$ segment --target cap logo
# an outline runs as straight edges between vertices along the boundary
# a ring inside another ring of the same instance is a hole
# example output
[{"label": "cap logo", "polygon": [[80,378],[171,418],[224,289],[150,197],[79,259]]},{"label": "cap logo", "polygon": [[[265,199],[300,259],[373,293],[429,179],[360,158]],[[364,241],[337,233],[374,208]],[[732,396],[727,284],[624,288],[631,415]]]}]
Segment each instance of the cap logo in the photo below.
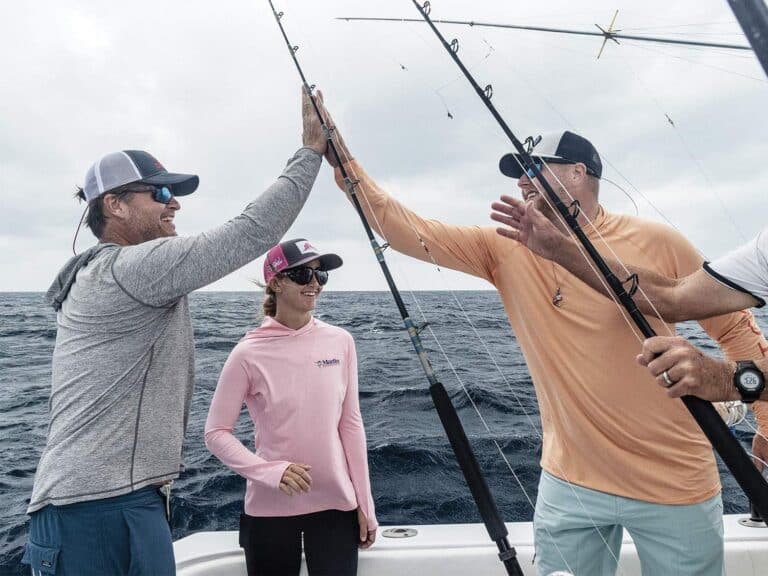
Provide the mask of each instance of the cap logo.
[{"label": "cap logo", "polygon": [[269,267],[273,272],[277,272],[279,267],[283,266],[284,262],[283,258],[279,256],[273,260],[269,263]]},{"label": "cap logo", "polygon": [[300,254],[304,255],[310,253],[318,253],[318,251],[310,242],[306,241],[295,242],[295,247],[299,250]]}]

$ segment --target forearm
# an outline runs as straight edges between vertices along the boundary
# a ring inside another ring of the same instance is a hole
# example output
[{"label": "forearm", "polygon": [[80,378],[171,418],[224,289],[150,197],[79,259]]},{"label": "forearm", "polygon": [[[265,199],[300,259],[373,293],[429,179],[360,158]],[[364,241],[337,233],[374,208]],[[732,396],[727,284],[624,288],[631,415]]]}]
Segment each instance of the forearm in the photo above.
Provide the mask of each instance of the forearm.
[{"label": "forearm", "polygon": [[[716,379],[718,384],[722,391],[720,401],[739,401],[742,399],[740,394],[734,383],[734,376],[736,369],[736,362],[729,360],[718,360],[720,370]],[[768,387],[762,391],[758,401],[750,404],[760,427],[768,430],[768,396]],[[768,359],[755,361],[756,366],[764,375],[768,376]]]},{"label": "forearm", "polygon": [[[358,182],[355,188],[358,201],[372,228],[378,232],[392,248],[406,255],[428,262],[433,262],[442,267],[449,268],[477,276],[491,281],[491,272],[495,266],[495,257],[489,248],[487,236],[494,236],[493,231],[474,226],[458,226],[423,218],[389,195],[353,160],[344,165],[349,169],[349,176]],[[336,169],[336,181],[340,188],[346,190],[339,168]]]},{"label": "forearm", "polygon": [[423,260],[428,260],[428,255],[418,241],[419,228],[425,228],[422,224],[424,220],[395,200],[374,181],[355,160],[351,160],[344,165],[349,177],[354,184],[354,197],[350,192],[349,182],[345,181],[340,169],[336,168],[335,175],[336,183],[340,189],[344,191],[348,199],[355,207],[359,206],[372,229],[389,243],[392,248],[406,255]]},{"label": "forearm", "polygon": [[248,205],[241,214],[219,227],[192,237],[168,238],[122,249],[113,269],[116,279],[126,291],[139,301],[151,305],[165,305],[238,269],[261,255],[278,242],[293,222],[306,201],[320,167],[321,157],[318,153],[303,147],[296,153],[275,183]]},{"label": "forearm", "polygon": [[358,505],[366,516],[369,529],[375,529],[378,524],[375,513],[370,484],[369,470],[367,458],[367,448],[366,439],[361,419],[358,419],[359,425],[349,421],[341,423],[339,430],[348,466],[350,477],[355,492]]},{"label": "forearm", "polygon": [[213,427],[206,427],[205,438],[205,444],[209,451],[213,454],[225,465],[238,474],[249,480],[263,484],[276,489],[285,470],[291,463],[286,461],[268,461],[258,456],[246,448],[232,433],[230,429]]},{"label": "forearm", "polygon": [[[763,433],[768,433],[768,388],[762,392],[759,400],[753,403],[751,407],[755,416],[759,429],[766,431]],[[768,374],[768,361],[764,361],[756,363],[756,364],[764,374]]]}]

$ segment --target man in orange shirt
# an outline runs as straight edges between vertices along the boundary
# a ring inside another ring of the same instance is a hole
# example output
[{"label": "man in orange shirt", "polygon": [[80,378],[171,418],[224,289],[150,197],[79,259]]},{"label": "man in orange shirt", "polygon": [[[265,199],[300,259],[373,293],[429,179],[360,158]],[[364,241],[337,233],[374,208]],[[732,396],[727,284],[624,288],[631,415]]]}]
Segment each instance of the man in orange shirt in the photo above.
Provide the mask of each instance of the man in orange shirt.
[{"label": "man in orange shirt", "polygon": [[[634,361],[641,344],[618,307],[561,267],[498,235],[493,227],[455,226],[420,217],[382,190],[351,155],[335,129],[336,143],[347,171],[356,182],[361,205],[374,229],[396,250],[413,257],[484,278],[497,289],[532,376],[539,404],[543,431],[542,472],[534,520],[538,571],[543,575],[558,570],[590,575],[615,574],[624,527],[632,534],[645,574],[720,576],[723,570],[722,509],[719,478],[711,446],[681,402],[670,402],[645,369]],[[602,168],[597,150],[585,139],[568,131],[543,138],[532,155],[547,158],[547,179],[564,199],[567,191],[580,202],[582,224],[588,219],[595,225],[586,232],[592,239],[600,234],[621,259],[636,262],[670,276],[682,277],[701,266],[699,255],[683,237],[666,226],[623,215],[608,214],[597,201]],[[700,322],[731,359],[756,358],[765,338],[752,330],[750,313],[735,313]],[[510,155],[502,159],[502,172],[516,179],[525,199],[537,197],[536,188]],[[674,331],[674,326],[650,318],[656,332]],[[337,166],[337,184],[346,189]]]},{"label": "man in orange shirt", "polygon": [[[685,277],[671,278],[647,269],[606,257],[606,264],[619,277],[636,274],[641,291],[634,298],[640,312],[674,322],[698,319],[764,305],[768,296],[768,229],[764,229],[752,240],[713,262],[704,262],[700,268]],[[638,361],[648,369],[671,398],[693,395],[713,402],[741,400],[752,406],[761,429],[753,438],[753,453],[757,467],[762,470],[768,458],[768,393],[765,384],[765,376],[768,372],[768,348],[762,349],[760,358],[755,362],[737,362],[712,358],[683,338],[662,335],[645,340]],[[611,292],[583,255],[577,241],[566,234],[562,224],[555,223],[538,208],[540,201],[526,201],[502,195],[501,202],[494,202],[491,218],[507,226],[496,229],[498,233],[521,243],[540,256],[556,262],[594,289],[609,297]]]}]

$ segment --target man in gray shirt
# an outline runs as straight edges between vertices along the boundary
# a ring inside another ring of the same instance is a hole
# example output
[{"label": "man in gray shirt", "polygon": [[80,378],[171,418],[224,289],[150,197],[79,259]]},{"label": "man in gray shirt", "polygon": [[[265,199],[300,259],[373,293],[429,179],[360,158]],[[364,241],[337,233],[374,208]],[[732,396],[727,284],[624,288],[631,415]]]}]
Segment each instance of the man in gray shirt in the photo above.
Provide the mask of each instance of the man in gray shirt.
[{"label": "man in gray shirt", "polygon": [[46,295],[57,312],[57,336],[53,357],[48,438],[39,462],[28,512],[32,515],[24,560],[35,573],[78,574],[175,574],[171,536],[158,487],[179,476],[183,443],[194,385],[194,342],[187,295],[249,263],[279,242],[305,202],[319,170],[327,140],[305,93],[303,97],[303,143],[275,183],[249,204],[241,214],[215,229],[190,237],[176,237],[174,218],[181,206],[175,197],[195,192],[198,176],[168,173],[158,161],[144,151],[123,151],[104,156],[89,169],[80,196],[88,201],[87,222],[100,243],[68,261]]}]

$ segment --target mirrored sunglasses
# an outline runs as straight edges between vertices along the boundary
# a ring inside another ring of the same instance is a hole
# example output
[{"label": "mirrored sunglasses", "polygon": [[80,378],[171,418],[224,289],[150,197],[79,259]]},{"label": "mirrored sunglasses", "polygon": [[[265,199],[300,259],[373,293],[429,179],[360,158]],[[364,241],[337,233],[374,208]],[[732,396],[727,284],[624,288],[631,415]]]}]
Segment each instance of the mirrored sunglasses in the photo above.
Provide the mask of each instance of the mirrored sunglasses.
[{"label": "mirrored sunglasses", "polygon": [[151,185],[147,184],[135,189],[129,188],[126,192],[139,193],[151,193],[154,201],[164,204],[168,204],[173,198],[173,193],[171,187],[167,185],[159,186]]}]

